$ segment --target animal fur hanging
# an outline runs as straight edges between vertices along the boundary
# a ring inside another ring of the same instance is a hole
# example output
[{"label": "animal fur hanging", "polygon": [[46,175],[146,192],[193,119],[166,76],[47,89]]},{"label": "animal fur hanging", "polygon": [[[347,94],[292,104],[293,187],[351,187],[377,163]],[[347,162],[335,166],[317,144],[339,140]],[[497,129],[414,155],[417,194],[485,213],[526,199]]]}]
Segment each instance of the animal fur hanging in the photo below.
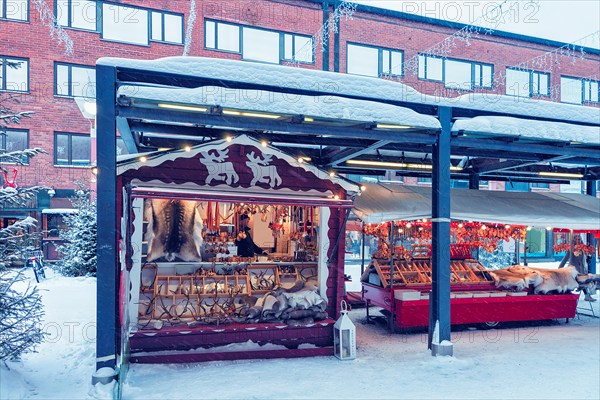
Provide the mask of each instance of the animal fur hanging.
[{"label": "animal fur hanging", "polygon": [[193,261],[201,261],[201,251],[203,222],[196,202],[184,200],[172,200],[152,199],[145,202],[144,218],[148,223],[146,234],[146,239],[148,246],[146,261],[155,261],[163,258],[170,262],[177,259],[188,262]]}]

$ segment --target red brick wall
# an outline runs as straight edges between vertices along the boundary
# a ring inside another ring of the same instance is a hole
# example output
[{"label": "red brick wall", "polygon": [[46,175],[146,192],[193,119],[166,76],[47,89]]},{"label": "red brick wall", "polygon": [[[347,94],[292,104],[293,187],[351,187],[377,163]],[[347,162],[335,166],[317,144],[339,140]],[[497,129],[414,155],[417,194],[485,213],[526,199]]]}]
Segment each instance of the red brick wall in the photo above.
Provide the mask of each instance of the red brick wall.
[{"label": "red brick wall", "polygon": [[[43,147],[49,153],[37,157],[20,171],[19,184],[23,186],[36,184],[53,186],[57,189],[72,188],[75,180],[90,180],[89,168],[53,167],[54,131],[89,133],[91,124],[82,117],[73,99],[58,98],[53,95],[53,66],[55,61],[79,64],[94,65],[98,57],[107,56],[146,59],[182,55],[184,46],[151,42],[149,47],[101,40],[99,33],[70,29],[64,29],[74,42],[74,52],[70,55],[65,54],[65,46],[50,36],[50,28],[41,22],[34,4],[30,2],[30,23],[0,20],[0,55],[30,58],[30,93],[20,96],[21,105],[19,109],[35,111],[33,118],[23,121],[20,127],[30,130],[30,147]],[[323,16],[320,4],[297,0],[250,0],[246,1],[211,0],[197,2],[197,15],[193,32],[193,39],[189,55],[223,58],[240,59],[239,55],[204,49],[204,17],[271,29],[312,35],[321,27]],[[351,20],[342,19],[340,30],[340,71],[346,72],[346,41],[356,42],[403,50],[406,60],[454,33],[453,29],[382,16],[357,12]],[[472,39],[471,46],[458,45],[452,52],[452,57],[495,64],[495,73],[504,72],[504,68],[532,58],[552,49],[541,45],[489,36]],[[560,75],[585,76],[598,69],[599,56],[587,56],[573,64],[565,60],[551,71],[551,85],[559,85]],[[127,0],[119,3],[184,13],[184,33],[188,26],[189,0]],[[443,88],[443,83],[419,81],[416,76],[406,73],[402,81],[421,91],[431,94],[439,93],[456,94]],[[315,64],[301,67],[319,69],[323,68],[323,53],[317,51]],[[329,54],[330,70],[333,70],[333,33],[329,39],[330,50]],[[504,87],[496,87],[495,92],[504,93]]]}]

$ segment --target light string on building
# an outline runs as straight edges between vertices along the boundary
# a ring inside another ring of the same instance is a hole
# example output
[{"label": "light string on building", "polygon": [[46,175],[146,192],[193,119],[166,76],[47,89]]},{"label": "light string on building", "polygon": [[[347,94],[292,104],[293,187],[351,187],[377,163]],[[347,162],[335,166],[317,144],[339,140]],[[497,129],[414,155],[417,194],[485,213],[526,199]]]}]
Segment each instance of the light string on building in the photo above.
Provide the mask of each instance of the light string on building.
[{"label": "light string on building", "polygon": [[193,38],[192,34],[197,16],[196,9],[196,0],[190,0],[190,6],[188,18],[187,23],[186,33],[184,41],[184,45],[183,56],[187,56],[190,50]]},{"label": "light string on building", "polygon": [[342,17],[344,17],[346,21],[352,19],[358,5],[355,3],[349,1],[343,0],[334,10],[327,20],[312,37],[311,41],[303,46],[292,54],[292,60],[285,64],[287,64],[298,67],[300,64],[300,60],[296,59],[297,55],[302,54],[306,51],[311,50],[314,58],[318,51],[325,53],[325,46],[329,41],[331,31],[332,33],[339,33],[339,23]]},{"label": "light string on building", "polygon": [[[561,64],[561,60],[567,59],[573,65],[580,61],[585,59],[586,52],[584,47],[578,44],[586,40],[597,38],[600,40],[600,29],[572,42],[546,52],[533,58],[505,68],[512,70],[523,72],[530,72],[532,71],[550,73]],[[493,87],[497,87],[502,85],[506,85],[506,70],[501,72],[494,72],[493,81]],[[555,84],[548,87],[549,97],[554,101],[559,100],[560,94],[560,84]],[[593,74],[585,77],[579,77],[577,78],[583,80],[590,79],[597,80],[597,74]],[[485,88],[474,87],[473,92],[483,92]]]},{"label": "light string on building", "polygon": [[504,20],[507,15],[513,12],[515,4],[512,4],[508,7],[502,7],[513,0],[504,0],[494,7],[490,8],[483,14],[472,22],[427,49],[416,54],[404,62],[404,67],[405,71],[413,75],[418,76],[419,54],[446,59],[457,46],[458,43],[462,43],[466,46],[470,46],[473,36],[484,35],[491,35],[494,31]]},{"label": "light string on building", "polygon": [[48,26],[50,30],[50,37],[52,38],[56,37],[60,43],[64,43],[65,47],[65,54],[69,55],[73,54],[74,43],[67,33],[59,23],[56,16],[50,6],[43,0],[33,0],[32,2],[39,13],[40,19],[44,25]]}]

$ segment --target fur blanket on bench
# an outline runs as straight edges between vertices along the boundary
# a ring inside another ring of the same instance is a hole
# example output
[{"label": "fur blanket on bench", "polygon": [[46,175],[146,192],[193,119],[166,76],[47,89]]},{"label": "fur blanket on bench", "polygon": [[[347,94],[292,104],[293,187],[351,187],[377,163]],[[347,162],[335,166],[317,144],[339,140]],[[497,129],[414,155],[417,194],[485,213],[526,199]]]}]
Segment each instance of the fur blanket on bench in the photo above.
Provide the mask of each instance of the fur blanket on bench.
[{"label": "fur blanket on bench", "polygon": [[565,293],[580,288],[595,286],[600,282],[600,275],[596,274],[592,274],[580,275],[574,266],[570,265],[564,268],[554,269],[537,268],[515,265],[499,270],[489,271],[497,286],[511,290],[520,291],[525,289],[532,285],[536,294],[540,293],[545,294],[550,292]]}]

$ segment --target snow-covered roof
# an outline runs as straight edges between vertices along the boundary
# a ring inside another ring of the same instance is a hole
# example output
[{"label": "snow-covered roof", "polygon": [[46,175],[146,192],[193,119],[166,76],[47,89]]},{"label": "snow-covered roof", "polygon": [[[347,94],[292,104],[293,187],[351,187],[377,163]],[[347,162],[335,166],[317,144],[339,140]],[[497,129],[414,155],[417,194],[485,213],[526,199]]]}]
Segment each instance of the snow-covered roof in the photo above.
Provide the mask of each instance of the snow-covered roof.
[{"label": "snow-covered roof", "polygon": [[480,94],[470,93],[453,98],[426,95],[405,84],[390,80],[308,69],[243,61],[198,57],[169,57],[153,60],[137,60],[118,58],[100,58],[96,64],[117,67],[140,69],[157,72],[211,78],[253,84],[268,85],[291,89],[303,88],[326,94],[336,93],[341,96],[351,96],[370,97],[374,99],[408,102],[437,106],[447,106],[543,118],[560,119],[576,122],[596,124],[600,124],[600,109],[592,107],[567,104],[494,94]]},{"label": "snow-covered roof", "polygon": [[52,208],[48,209],[44,209],[42,210],[42,214],[69,214],[78,213],[78,209],[68,208]]},{"label": "snow-covered roof", "polygon": [[[542,227],[590,230],[600,230],[600,199],[588,195],[533,192],[516,192],[458,189],[451,189],[451,218],[459,220],[472,220],[481,222]],[[365,184],[366,190],[355,200],[354,211],[365,223],[377,223],[395,220],[412,220],[431,217],[432,204],[431,187],[380,184]]]},{"label": "snow-covered roof", "polygon": [[189,89],[180,88],[126,86],[119,88],[118,94],[133,98],[162,102],[174,102],[180,104],[190,104],[208,106],[220,106],[227,109],[247,110],[286,115],[301,115],[323,119],[344,120],[367,123],[374,122],[440,130],[440,123],[435,117],[418,113],[408,108],[362,100],[357,100],[334,96],[314,96],[294,95],[255,90],[239,90],[212,86]]},{"label": "snow-covered roof", "polygon": [[509,117],[487,116],[479,116],[469,119],[459,119],[453,124],[452,131],[461,131],[513,136],[549,140],[575,141],[585,144],[600,144],[600,126],[584,126],[565,123],[544,121],[531,120]]}]

